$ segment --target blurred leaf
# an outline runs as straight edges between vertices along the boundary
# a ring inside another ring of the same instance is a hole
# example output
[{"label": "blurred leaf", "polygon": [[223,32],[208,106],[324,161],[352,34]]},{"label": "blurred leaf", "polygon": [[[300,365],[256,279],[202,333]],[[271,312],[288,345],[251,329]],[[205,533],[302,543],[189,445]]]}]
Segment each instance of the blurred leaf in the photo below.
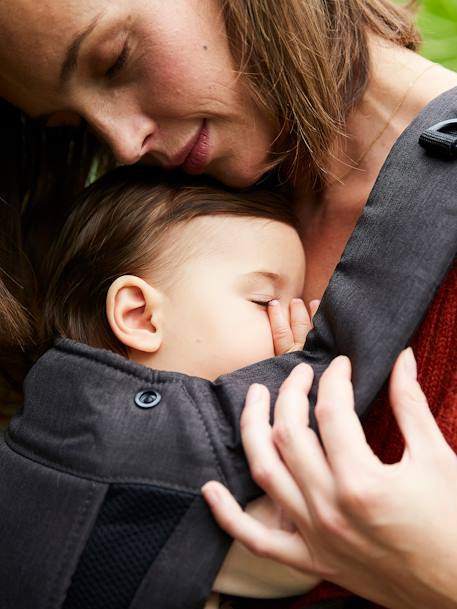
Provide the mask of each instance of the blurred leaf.
[{"label": "blurred leaf", "polygon": [[457,71],[457,0],[422,0],[420,4],[421,8],[418,18],[418,23],[424,38],[423,54],[431,60],[442,64],[449,68]]}]

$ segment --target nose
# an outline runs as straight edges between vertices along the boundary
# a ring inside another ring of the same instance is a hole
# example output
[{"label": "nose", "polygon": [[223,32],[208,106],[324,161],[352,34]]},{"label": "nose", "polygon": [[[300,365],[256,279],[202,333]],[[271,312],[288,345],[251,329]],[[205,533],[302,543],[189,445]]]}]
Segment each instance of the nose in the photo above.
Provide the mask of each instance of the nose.
[{"label": "nose", "polygon": [[156,132],[156,124],[148,117],[141,114],[132,114],[126,113],[122,118],[104,111],[96,113],[91,113],[87,120],[96,133],[110,148],[118,164],[123,165],[130,165],[139,161],[148,151],[153,137]]}]

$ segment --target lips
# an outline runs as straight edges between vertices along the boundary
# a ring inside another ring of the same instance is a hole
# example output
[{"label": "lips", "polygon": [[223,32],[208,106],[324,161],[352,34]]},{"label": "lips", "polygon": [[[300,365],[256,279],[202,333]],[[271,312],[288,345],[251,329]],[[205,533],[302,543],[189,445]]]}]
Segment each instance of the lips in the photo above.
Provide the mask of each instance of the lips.
[{"label": "lips", "polygon": [[[174,169],[179,168],[192,175],[202,174],[208,162],[209,152],[209,134],[206,120],[204,120],[199,129],[192,137],[186,145],[175,156],[167,158],[166,163],[160,160],[155,157],[157,165],[157,161],[166,169]],[[147,161],[147,157],[142,162]],[[148,158],[153,159],[152,155]]]},{"label": "lips", "polygon": [[209,136],[207,124],[205,119],[199,132],[194,140],[186,157],[180,167],[187,173],[191,175],[199,175],[203,172],[208,162],[209,152]]}]

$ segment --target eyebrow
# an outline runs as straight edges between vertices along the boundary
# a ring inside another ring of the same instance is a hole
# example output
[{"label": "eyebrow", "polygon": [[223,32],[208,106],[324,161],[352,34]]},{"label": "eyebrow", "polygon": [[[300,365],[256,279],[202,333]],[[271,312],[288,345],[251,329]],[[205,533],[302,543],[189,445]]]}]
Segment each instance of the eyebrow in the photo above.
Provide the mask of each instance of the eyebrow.
[{"label": "eyebrow", "polygon": [[280,275],[276,273],[267,271],[252,271],[254,272],[249,272],[244,274],[245,277],[259,277],[266,278],[271,280],[275,283],[279,283],[283,280],[282,279]]},{"label": "eyebrow", "polygon": [[69,79],[76,69],[78,62],[78,58],[81,45],[88,35],[93,31],[102,15],[102,13],[97,16],[94,19],[84,31],[73,39],[73,40],[69,45],[67,49],[64,61],[61,68],[60,77],[60,83],[65,84]]}]

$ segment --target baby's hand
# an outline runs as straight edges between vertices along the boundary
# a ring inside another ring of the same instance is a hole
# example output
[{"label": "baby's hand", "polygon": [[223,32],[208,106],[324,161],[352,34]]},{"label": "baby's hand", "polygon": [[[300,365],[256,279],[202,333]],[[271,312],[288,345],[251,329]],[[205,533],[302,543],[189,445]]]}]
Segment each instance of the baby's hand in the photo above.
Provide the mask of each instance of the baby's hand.
[{"label": "baby's hand", "polygon": [[[234,541],[214,582],[214,590],[229,595],[259,598],[278,598],[287,597],[303,594],[316,585],[319,580],[314,576],[297,571],[280,563],[256,556],[252,553],[238,541]],[[270,497],[264,495],[246,505],[246,513],[261,526],[271,530],[292,533],[296,530],[292,522],[283,511]],[[204,609],[215,609],[209,602]]]},{"label": "baby's hand", "polygon": [[[285,316],[278,300],[271,300],[268,306],[268,312],[272,333],[275,354],[280,355],[302,350],[308,333],[313,328],[312,319],[308,312],[302,299],[293,299],[290,304],[290,322]],[[310,303],[311,314],[313,317],[320,303],[316,300]]]}]

